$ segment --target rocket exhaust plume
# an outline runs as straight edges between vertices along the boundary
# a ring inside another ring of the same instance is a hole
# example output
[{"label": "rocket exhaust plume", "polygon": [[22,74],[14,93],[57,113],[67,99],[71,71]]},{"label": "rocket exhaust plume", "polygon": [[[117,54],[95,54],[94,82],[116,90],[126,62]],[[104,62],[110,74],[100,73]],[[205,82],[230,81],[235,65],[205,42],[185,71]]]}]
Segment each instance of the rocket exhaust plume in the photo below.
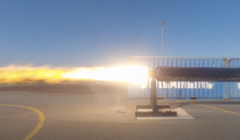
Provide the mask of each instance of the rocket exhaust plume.
[{"label": "rocket exhaust plume", "polygon": [[43,81],[47,83],[60,83],[64,81],[88,80],[114,81],[128,82],[135,83],[142,83],[147,81],[148,74],[147,69],[143,67],[133,66],[127,66],[108,68],[99,67],[97,68],[83,68],[85,67],[77,68],[54,68],[47,66],[38,67],[28,66],[18,66],[13,65],[5,67],[0,67],[0,83],[12,83],[28,81]]}]

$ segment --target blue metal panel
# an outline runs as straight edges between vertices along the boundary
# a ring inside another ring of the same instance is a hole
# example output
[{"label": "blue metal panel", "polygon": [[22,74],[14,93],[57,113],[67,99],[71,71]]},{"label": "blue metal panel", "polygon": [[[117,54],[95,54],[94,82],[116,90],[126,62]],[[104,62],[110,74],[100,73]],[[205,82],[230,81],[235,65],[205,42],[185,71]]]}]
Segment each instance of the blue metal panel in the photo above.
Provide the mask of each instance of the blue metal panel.
[{"label": "blue metal panel", "polygon": [[[236,99],[240,98],[239,93],[240,95],[240,86],[238,86],[239,84],[239,82],[231,82],[227,83],[229,84],[229,97],[232,99]],[[240,63],[239,58],[232,58],[230,61],[230,67],[233,68],[238,68],[240,65],[239,65]]]},{"label": "blue metal panel", "polygon": [[[168,82],[170,83],[162,82],[157,82],[157,96],[172,99],[189,99],[192,97],[196,97],[199,99],[214,99],[214,100],[218,99],[222,100],[224,97],[224,83],[220,82]],[[215,58],[193,57],[129,57],[131,64],[135,66],[142,66],[146,67],[150,69],[154,69],[159,66],[180,67],[224,67],[224,63],[223,58]],[[147,87],[143,89],[137,84],[129,84],[128,94],[129,98],[135,98],[150,97],[150,79],[145,83],[147,83]],[[240,83],[236,82],[229,82],[228,85],[229,85],[228,92],[231,99],[240,99]],[[230,67],[236,67],[236,68],[240,67],[240,58],[230,58]]]}]

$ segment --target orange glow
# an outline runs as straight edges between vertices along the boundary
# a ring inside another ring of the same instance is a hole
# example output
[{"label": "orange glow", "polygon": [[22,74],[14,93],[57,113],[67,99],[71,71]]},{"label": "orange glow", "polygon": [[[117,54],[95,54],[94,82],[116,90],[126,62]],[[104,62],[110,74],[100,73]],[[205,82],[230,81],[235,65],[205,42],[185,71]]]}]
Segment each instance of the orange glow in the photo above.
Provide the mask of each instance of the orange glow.
[{"label": "orange glow", "polygon": [[4,67],[0,68],[0,83],[10,83],[28,81],[44,81],[48,83],[59,83],[63,81],[70,80],[72,81],[77,80],[93,80],[114,81],[118,81],[136,83],[142,83],[146,81],[147,79],[147,69],[143,67],[138,67],[128,66],[109,68],[56,68],[44,67],[16,66],[11,66],[7,67]]}]

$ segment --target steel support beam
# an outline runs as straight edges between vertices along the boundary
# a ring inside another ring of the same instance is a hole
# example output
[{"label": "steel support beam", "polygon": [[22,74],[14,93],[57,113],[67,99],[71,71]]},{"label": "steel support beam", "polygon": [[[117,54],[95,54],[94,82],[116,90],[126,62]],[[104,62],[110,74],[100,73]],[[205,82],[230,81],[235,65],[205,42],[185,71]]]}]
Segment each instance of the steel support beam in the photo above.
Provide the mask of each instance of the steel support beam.
[{"label": "steel support beam", "polygon": [[[152,78],[151,83],[151,90],[150,105],[137,105],[137,108],[136,106],[137,111],[135,113],[135,117],[167,117],[165,116],[174,117],[172,116],[176,117],[177,116],[177,112],[175,111],[160,111],[157,109],[163,109],[170,108],[170,105],[157,105],[157,94],[156,87],[157,89],[156,82],[155,78]],[[144,112],[138,111],[138,108],[139,109],[150,109],[153,111],[148,111]]]},{"label": "steel support beam", "polygon": [[151,101],[150,105],[152,106],[152,110],[155,114],[158,110],[157,107],[157,101],[156,86],[156,80],[153,78],[152,77],[151,84]]}]

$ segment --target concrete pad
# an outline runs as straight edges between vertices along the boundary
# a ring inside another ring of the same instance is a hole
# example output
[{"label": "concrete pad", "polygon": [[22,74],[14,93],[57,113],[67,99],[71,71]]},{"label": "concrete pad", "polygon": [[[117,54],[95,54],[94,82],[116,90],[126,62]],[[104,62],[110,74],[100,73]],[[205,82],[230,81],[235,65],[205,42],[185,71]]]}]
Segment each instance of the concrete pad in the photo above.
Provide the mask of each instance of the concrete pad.
[{"label": "concrete pad", "polygon": [[[165,111],[169,110],[173,111],[177,111],[177,116],[175,117],[137,117],[137,120],[159,120],[174,119],[195,119],[184,110],[180,107],[173,109],[162,109],[158,111]],[[151,109],[139,109],[137,110],[141,112],[142,110],[143,112],[147,111],[151,111]]]}]

